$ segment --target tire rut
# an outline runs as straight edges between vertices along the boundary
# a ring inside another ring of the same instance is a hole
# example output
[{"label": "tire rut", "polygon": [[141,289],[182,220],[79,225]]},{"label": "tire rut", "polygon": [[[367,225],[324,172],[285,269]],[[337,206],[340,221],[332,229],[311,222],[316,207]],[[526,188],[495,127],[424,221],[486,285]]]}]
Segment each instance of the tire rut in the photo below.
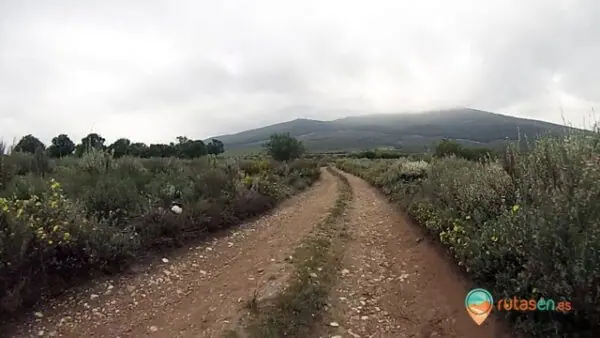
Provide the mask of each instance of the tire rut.
[{"label": "tire rut", "polygon": [[473,322],[466,312],[464,305],[464,298],[470,288],[469,284],[456,270],[435,244],[423,239],[419,228],[402,216],[377,190],[361,179],[346,173],[355,193],[353,205],[349,211],[350,216],[349,227],[350,238],[347,244],[337,285],[330,298],[331,307],[321,332],[321,336],[338,337],[394,337],[458,337],[463,338],[508,337],[499,322],[492,316],[480,327]]},{"label": "tire rut", "polygon": [[284,202],[272,212],[257,220],[235,228],[229,235],[194,248],[189,248],[190,252],[170,260],[166,259],[148,271],[131,276],[123,276],[107,283],[97,284],[93,291],[81,292],[74,296],[60,298],[45,307],[44,312],[32,317],[30,321],[15,328],[12,337],[47,336],[78,337],[138,337],[150,335],[154,337],[218,337],[257,290],[261,297],[267,297],[278,292],[287,283],[287,276],[294,270],[288,259],[298,243],[324,218],[337,198],[337,180],[323,169],[321,179],[306,191]]}]

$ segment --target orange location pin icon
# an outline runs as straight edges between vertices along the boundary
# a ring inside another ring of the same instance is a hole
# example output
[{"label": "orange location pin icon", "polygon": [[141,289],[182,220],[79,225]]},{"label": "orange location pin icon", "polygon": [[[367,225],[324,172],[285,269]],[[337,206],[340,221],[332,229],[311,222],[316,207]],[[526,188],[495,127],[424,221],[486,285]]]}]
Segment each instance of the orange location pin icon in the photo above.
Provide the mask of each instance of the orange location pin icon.
[{"label": "orange location pin icon", "polygon": [[491,293],[484,289],[478,288],[470,291],[467,295],[465,299],[465,303],[466,309],[468,313],[473,320],[477,325],[481,325],[487,318],[491,312],[493,304],[493,299]]}]

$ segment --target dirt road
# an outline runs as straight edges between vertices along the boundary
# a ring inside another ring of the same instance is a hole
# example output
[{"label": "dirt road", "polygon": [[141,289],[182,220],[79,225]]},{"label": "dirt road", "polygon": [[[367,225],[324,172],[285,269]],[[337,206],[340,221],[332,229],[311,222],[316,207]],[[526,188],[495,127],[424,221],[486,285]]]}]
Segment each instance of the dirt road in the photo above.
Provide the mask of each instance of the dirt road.
[{"label": "dirt road", "polygon": [[32,314],[30,321],[19,326],[9,333],[9,337],[50,336],[75,337],[141,337],[149,335],[156,337],[218,337],[248,300],[252,298],[256,290],[264,297],[279,291],[293,267],[289,262],[289,258],[298,242],[323,218],[336,199],[337,191],[337,180],[324,169],[321,180],[307,191],[285,202],[274,211],[262,218],[238,228],[229,235],[202,246],[193,248],[178,257],[167,259],[133,276],[125,276],[115,280],[101,283],[87,290],[79,290],[40,309],[38,315]]},{"label": "dirt road", "polygon": [[435,337],[446,338],[453,337],[468,338],[507,337],[494,318],[489,319],[482,327],[478,327],[467,314],[464,305],[464,299],[470,287],[469,283],[461,278],[457,271],[435,245],[423,239],[420,229],[405,218],[375,189],[359,178],[346,174],[354,191],[354,201],[349,213],[351,238],[347,244],[338,285],[330,297],[332,306],[322,326],[322,336],[333,337]]},{"label": "dirt road", "polygon": [[[272,296],[285,288],[294,268],[289,259],[295,248],[327,214],[337,197],[338,180],[323,169],[322,180],[307,191],[287,201],[267,216],[238,228],[227,236],[171,257],[135,274],[96,284],[87,290],[79,290],[49,304],[8,335],[14,337],[45,336],[80,337],[218,337],[238,321],[241,311],[257,290],[261,298]],[[330,293],[330,305],[323,315],[324,321],[315,323],[315,337],[453,337],[468,338],[504,337],[500,325],[492,318],[481,327],[475,325],[464,310],[464,298],[471,285],[461,277],[437,247],[422,238],[418,228],[409,222],[372,187],[354,176],[347,175],[355,198],[344,217],[347,221],[350,238],[340,252],[342,265],[337,283]]]}]

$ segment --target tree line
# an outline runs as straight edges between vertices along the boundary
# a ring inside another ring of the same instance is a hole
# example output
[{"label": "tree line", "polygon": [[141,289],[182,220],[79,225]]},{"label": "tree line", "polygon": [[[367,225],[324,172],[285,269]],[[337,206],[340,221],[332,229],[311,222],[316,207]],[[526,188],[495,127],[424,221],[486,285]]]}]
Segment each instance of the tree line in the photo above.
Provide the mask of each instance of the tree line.
[{"label": "tree line", "polygon": [[201,140],[195,140],[182,136],[177,137],[177,142],[172,142],[168,144],[163,144],[157,143],[148,145],[141,142],[133,142],[126,138],[122,138],[118,139],[109,145],[105,145],[105,139],[97,133],[91,133],[81,139],[80,143],[76,144],[65,134],[61,134],[53,138],[50,145],[48,147],[36,137],[30,134],[22,137],[12,150],[16,152],[22,152],[35,154],[46,153],[49,157],[58,158],[68,156],[81,156],[85,153],[91,150],[100,150],[109,152],[116,158],[126,156],[130,156],[146,158],[153,157],[168,157],[191,158],[201,157],[209,154],[218,155],[225,151],[223,142],[213,138],[208,144]]},{"label": "tree line", "polygon": [[[60,134],[52,139],[48,147],[36,137],[30,134],[22,137],[11,151],[42,155],[46,155],[53,158],[59,158],[67,156],[75,156],[80,157],[88,151],[95,150],[105,151],[112,154],[115,158],[126,156],[131,156],[144,158],[159,157],[197,158],[207,155],[218,155],[224,153],[225,149],[222,141],[214,139],[207,143],[201,140],[193,140],[183,136],[177,137],[177,142],[172,142],[168,144],[147,144],[139,142],[132,142],[126,138],[120,138],[109,145],[105,145],[105,139],[97,133],[91,133],[81,139],[80,143],[76,144],[65,134]],[[287,133],[274,133],[263,145],[265,152],[277,161],[289,161],[301,157],[306,151],[304,143]]]},{"label": "tree line", "polygon": [[459,143],[453,140],[447,139],[443,139],[438,143],[436,147],[433,155],[436,157],[444,157],[453,155],[457,157],[461,157],[468,160],[473,161],[479,161],[490,158],[497,158],[502,152],[497,149],[494,149],[482,147],[464,147]]}]

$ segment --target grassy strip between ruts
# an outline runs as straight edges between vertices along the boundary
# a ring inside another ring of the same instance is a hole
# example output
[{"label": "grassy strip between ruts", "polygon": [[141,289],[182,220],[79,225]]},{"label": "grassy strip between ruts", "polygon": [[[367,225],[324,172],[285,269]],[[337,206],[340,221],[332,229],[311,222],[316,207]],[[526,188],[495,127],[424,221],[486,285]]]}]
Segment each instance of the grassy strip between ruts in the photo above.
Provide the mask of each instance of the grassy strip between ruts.
[{"label": "grassy strip between ruts", "polygon": [[342,248],[338,243],[345,239],[345,228],[340,220],[352,199],[352,189],[347,178],[337,171],[328,166],[328,171],[339,179],[339,194],[334,206],[330,210],[328,216],[318,225],[315,234],[309,237],[296,249],[295,256],[297,278],[292,281],[287,289],[264,305],[256,304],[252,309],[253,314],[246,327],[245,337],[307,337],[320,317],[322,311],[326,304],[329,293],[335,282],[335,278],[338,271]]}]

